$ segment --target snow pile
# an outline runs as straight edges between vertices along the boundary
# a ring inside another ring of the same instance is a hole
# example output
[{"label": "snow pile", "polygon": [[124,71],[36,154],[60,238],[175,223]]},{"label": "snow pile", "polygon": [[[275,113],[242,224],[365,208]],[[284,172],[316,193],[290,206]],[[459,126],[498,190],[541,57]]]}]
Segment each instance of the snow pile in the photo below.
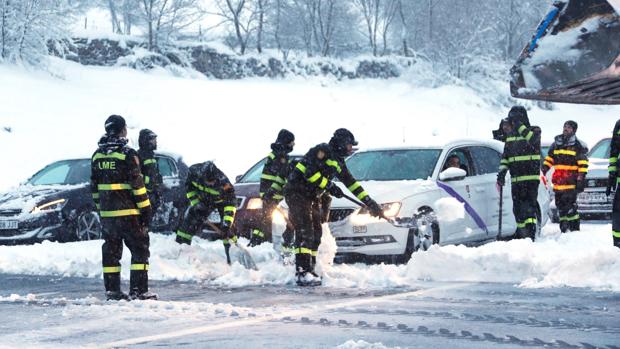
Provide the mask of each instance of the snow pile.
[{"label": "snow pile", "polygon": [[437,210],[436,209],[437,219],[440,221],[451,222],[465,217],[465,212],[464,203],[459,202],[456,198],[450,197],[446,197],[438,200],[435,203]]},{"label": "snow pile", "polygon": [[346,342],[336,347],[338,349],[398,349],[401,347],[388,347],[379,342],[380,343],[370,343],[363,340],[349,340]]},{"label": "snow pile", "polygon": [[[411,286],[420,281],[427,280],[454,282],[495,282],[510,283],[529,288],[554,287],[583,287],[620,292],[620,250],[612,246],[610,230],[610,225],[584,225],[584,231],[560,235],[557,225],[545,227],[543,237],[535,243],[529,240],[516,240],[508,242],[495,242],[475,248],[460,246],[431,247],[428,251],[415,253],[407,265],[332,265],[331,261],[335,252],[335,242],[328,229],[324,231],[322,244],[319,253],[318,269],[324,274],[324,286],[338,288],[386,288]],[[173,236],[151,234],[151,265],[150,278],[154,280],[176,280],[201,282],[226,287],[242,287],[252,285],[294,285],[294,267],[282,264],[270,243],[249,249],[257,263],[259,271],[247,270],[237,262],[230,266],[226,264],[224,249],[221,242],[211,242],[195,238],[191,246],[176,244]],[[79,276],[101,278],[101,240],[66,244],[47,242],[29,246],[0,246],[0,273],[13,273],[39,275]],[[122,277],[129,278],[130,255],[127,250],[122,259],[123,268]],[[237,261],[238,249],[231,247],[232,259]]]}]

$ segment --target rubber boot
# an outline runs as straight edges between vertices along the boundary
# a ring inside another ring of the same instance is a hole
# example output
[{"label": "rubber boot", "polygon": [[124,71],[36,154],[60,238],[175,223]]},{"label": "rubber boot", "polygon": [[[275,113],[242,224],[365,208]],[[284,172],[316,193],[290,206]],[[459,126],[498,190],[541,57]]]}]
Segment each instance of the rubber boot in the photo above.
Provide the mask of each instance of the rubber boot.
[{"label": "rubber boot", "polygon": [[148,292],[148,271],[144,270],[132,270],[130,276],[130,291],[129,295],[131,299],[150,300],[158,300],[158,295],[154,293]]},{"label": "rubber boot", "polygon": [[104,273],[104,285],[106,290],[105,294],[106,296],[106,300],[116,300],[114,301],[123,300],[129,300],[129,296],[120,290],[120,272],[116,273]]}]

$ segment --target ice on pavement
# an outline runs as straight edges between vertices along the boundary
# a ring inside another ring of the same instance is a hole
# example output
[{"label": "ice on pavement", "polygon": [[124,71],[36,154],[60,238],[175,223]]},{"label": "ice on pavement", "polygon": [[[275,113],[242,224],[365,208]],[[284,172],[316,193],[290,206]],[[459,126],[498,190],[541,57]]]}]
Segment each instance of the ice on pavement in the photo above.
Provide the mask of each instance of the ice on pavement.
[{"label": "ice on pavement", "polygon": [[[560,234],[558,225],[547,225],[543,230],[543,237],[537,241],[523,240],[490,243],[479,247],[451,246],[433,246],[428,251],[415,253],[407,265],[366,265],[362,264],[344,265],[331,265],[336,245],[329,231],[325,231],[319,255],[319,269],[324,276],[324,286],[338,288],[382,288],[405,287],[424,280],[459,282],[501,282],[529,288],[564,287],[584,287],[593,289],[620,292],[620,250],[612,246],[610,224],[584,224],[583,231],[564,234]],[[151,234],[150,278],[154,280],[171,280],[192,281],[227,287],[242,287],[254,285],[294,285],[294,268],[282,264],[271,243],[249,248],[259,267],[258,271],[248,270],[235,261],[232,266],[227,265],[222,244],[195,238],[192,246],[176,244],[173,235]],[[39,275],[74,276],[101,278],[101,240],[88,242],[62,243],[47,242],[28,246],[0,246],[0,273],[9,273]],[[125,251],[122,262],[123,268],[122,277],[126,279],[129,275],[130,253]],[[231,250],[233,261],[237,258],[237,252],[234,246]]]},{"label": "ice on pavement", "polygon": [[398,349],[401,347],[388,347],[381,343],[370,343],[363,340],[348,340],[348,341],[336,347],[336,349]]}]

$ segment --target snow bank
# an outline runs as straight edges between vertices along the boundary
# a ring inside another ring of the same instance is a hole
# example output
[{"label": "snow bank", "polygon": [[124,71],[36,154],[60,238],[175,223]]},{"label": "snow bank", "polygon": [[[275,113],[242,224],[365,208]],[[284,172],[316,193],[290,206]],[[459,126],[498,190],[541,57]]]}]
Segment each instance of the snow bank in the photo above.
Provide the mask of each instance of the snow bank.
[{"label": "snow bank", "polygon": [[[570,287],[581,287],[620,292],[620,250],[612,246],[610,230],[610,225],[584,225],[584,231],[566,234],[560,234],[556,224],[545,228],[543,237],[535,243],[529,240],[518,240],[507,242],[496,242],[475,248],[460,246],[433,247],[427,251],[416,253],[407,265],[331,265],[335,250],[335,242],[329,231],[325,229],[319,256],[319,270],[324,274],[324,286],[338,288],[377,288],[406,287],[422,280],[457,282],[492,282],[511,283],[525,288]],[[170,280],[193,281],[226,287],[242,287],[250,285],[279,285],[294,284],[294,267],[284,266],[270,244],[249,248],[259,267],[259,271],[247,270],[237,262],[230,266],[226,264],[222,242],[210,242],[195,238],[192,246],[177,245],[173,236],[151,234],[151,266],[150,277],[155,280]],[[39,275],[77,276],[101,278],[101,240],[66,244],[47,242],[29,246],[0,246],[0,273],[15,273]],[[128,278],[130,259],[129,253],[124,253],[122,278]],[[232,247],[232,259],[236,260],[238,251]]]},{"label": "snow bank", "polygon": [[342,344],[337,346],[336,349],[398,349],[401,347],[388,347],[384,345],[381,343],[370,343],[363,340],[348,340],[348,341]]}]

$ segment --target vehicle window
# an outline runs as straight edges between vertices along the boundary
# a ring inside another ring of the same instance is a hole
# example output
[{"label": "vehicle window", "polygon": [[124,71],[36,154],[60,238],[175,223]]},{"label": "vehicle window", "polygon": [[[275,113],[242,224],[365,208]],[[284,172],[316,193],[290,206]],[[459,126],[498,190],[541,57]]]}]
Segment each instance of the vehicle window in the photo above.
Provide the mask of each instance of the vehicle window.
[{"label": "vehicle window", "polygon": [[363,152],[354,154],[346,160],[347,166],[353,175],[358,180],[376,180],[380,181],[397,180],[407,180],[426,179],[431,176],[438,160],[441,150],[437,149],[411,149],[409,150],[382,150]]},{"label": "vehicle window", "polygon": [[[442,171],[450,167],[456,167],[465,170],[468,176],[473,176],[473,167],[471,163],[467,148],[458,148],[451,151],[447,157],[442,168]],[[455,161],[455,158],[458,158],[458,161]]]},{"label": "vehicle window", "polygon": [[29,184],[36,185],[44,185],[61,184],[65,184],[65,181],[70,170],[70,163],[67,161],[60,161],[58,162],[52,163],[36,174],[28,181]]},{"label": "vehicle window", "polygon": [[592,148],[592,149],[589,154],[588,157],[597,158],[608,159],[610,156],[610,151],[611,139],[604,139],[600,141]]},{"label": "vehicle window", "polygon": [[173,177],[177,175],[176,165],[175,165],[173,160],[167,157],[157,157],[158,164],[161,176],[164,177]]},{"label": "vehicle window", "polygon": [[260,182],[260,177],[262,173],[263,168],[266,161],[266,158],[263,159],[257,163],[246,172],[238,182],[241,183],[247,183]]},{"label": "vehicle window", "polygon": [[477,175],[481,175],[493,173],[497,173],[500,163],[501,158],[501,154],[495,150],[487,147],[471,147],[470,150],[476,169]]},{"label": "vehicle window", "polygon": [[87,183],[90,181],[91,169],[91,162],[88,158],[83,160],[76,160],[71,162],[70,170],[65,181],[65,184],[72,184],[70,185],[76,184]]}]

